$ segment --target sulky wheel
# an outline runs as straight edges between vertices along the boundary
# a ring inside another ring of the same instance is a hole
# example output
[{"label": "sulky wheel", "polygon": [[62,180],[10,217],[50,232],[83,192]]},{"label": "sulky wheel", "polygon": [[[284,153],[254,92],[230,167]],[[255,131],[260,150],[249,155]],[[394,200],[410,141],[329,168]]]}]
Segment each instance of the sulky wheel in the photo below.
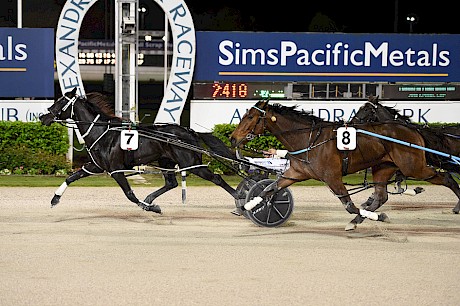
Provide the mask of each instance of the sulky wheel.
[{"label": "sulky wheel", "polygon": [[[289,188],[285,188],[274,195],[265,199],[259,204],[249,211],[246,211],[247,217],[254,223],[260,226],[269,227],[276,227],[286,222],[292,213],[294,206],[293,196]],[[246,199],[247,202],[256,197],[269,185],[275,181],[271,179],[264,179],[252,186],[248,192]]]},{"label": "sulky wheel", "polygon": [[[268,178],[268,174],[256,174],[244,178],[239,184],[236,189],[237,192],[239,196],[239,198],[235,200],[236,207],[241,207],[246,203],[246,199],[249,191],[252,187],[260,181]],[[242,212],[245,217],[248,217],[248,211],[244,211]]]}]

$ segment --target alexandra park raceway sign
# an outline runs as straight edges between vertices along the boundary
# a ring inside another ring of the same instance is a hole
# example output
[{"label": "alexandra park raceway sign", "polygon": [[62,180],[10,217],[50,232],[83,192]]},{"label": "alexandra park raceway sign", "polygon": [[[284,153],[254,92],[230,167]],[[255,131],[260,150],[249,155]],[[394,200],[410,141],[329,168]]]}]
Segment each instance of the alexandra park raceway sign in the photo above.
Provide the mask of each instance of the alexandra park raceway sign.
[{"label": "alexandra park raceway sign", "polygon": [[[53,50],[54,42],[54,33],[53,29],[46,28],[34,29],[10,28],[0,28],[0,97],[8,99],[31,97],[36,97],[45,98],[54,97],[54,54]],[[38,115],[49,106],[49,102],[38,100],[0,100],[0,120],[5,121],[35,121]]]},{"label": "alexandra park raceway sign", "polygon": [[[460,81],[460,35],[381,34],[290,33],[234,32],[198,32],[197,31],[197,52],[194,82],[326,82],[355,82],[360,83],[378,82],[387,84],[393,82],[408,84],[425,83],[446,84]],[[223,123],[238,124],[242,116],[258,100],[202,99],[191,101],[190,127],[198,131],[210,131],[216,124]],[[384,104],[396,107],[417,122],[460,122],[460,101],[428,101],[403,100],[399,101],[383,101]],[[311,111],[316,115],[330,121],[349,120],[363,103],[363,100],[337,100],[333,101],[317,100],[278,100],[285,105],[296,105],[301,109]]]},{"label": "alexandra park raceway sign", "polygon": [[[155,120],[156,123],[180,123],[180,119],[192,81],[195,63],[195,30],[190,11],[183,0],[154,0],[162,8],[168,18],[173,38],[173,54],[171,70],[166,90],[159,111]],[[68,0],[63,7],[57,28],[56,39],[56,60],[58,77],[62,93],[68,92],[76,86],[80,95],[86,95],[81,77],[78,61],[78,39],[81,24],[86,13],[97,0]]]}]

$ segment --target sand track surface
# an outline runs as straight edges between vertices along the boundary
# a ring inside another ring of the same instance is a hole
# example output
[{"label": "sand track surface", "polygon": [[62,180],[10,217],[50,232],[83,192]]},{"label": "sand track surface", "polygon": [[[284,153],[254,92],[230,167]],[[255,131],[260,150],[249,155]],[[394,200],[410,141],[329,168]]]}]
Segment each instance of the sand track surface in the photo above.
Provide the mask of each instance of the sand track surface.
[{"label": "sand track surface", "polygon": [[[127,200],[119,188],[69,187],[56,207],[50,209],[50,201],[56,188],[0,188],[0,305],[390,305],[458,305],[460,297],[457,281],[460,274],[460,216],[450,212],[457,200],[453,193],[444,187],[428,185],[422,194],[415,196],[391,195],[389,201],[379,210],[389,214],[390,224],[367,220],[351,233],[343,230],[352,218],[327,187],[291,187],[295,203],[294,212],[287,223],[279,227],[269,228],[257,226],[245,217],[231,215],[235,201],[219,187],[188,187],[186,204],[182,204],[180,187],[155,200],[163,209],[163,215],[146,212]],[[156,188],[147,186],[134,188],[136,195],[142,199]],[[372,191],[365,191],[352,196],[357,205],[363,203]]]}]

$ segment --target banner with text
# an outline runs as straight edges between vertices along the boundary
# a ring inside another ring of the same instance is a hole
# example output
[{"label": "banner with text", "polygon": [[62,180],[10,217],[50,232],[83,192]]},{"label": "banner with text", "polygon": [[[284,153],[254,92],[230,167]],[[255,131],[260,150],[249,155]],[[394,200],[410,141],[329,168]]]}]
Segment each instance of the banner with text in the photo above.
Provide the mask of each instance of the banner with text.
[{"label": "banner with text", "polygon": [[0,97],[54,97],[54,31],[50,28],[0,28]]},{"label": "banner with text", "polygon": [[196,65],[194,82],[205,81],[307,81],[382,82],[460,82],[460,35],[438,34],[371,34],[316,33],[250,32],[196,32],[197,45]]}]

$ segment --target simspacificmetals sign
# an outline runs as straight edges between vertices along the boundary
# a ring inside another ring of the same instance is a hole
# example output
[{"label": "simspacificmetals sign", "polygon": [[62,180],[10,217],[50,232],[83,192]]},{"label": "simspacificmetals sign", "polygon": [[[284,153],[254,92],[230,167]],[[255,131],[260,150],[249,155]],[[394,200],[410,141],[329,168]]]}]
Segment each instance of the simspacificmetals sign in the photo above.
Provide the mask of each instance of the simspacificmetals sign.
[{"label": "simspacificmetals sign", "polygon": [[43,98],[54,97],[54,31],[50,28],[0,28],[0,97],[39,97]]}]

